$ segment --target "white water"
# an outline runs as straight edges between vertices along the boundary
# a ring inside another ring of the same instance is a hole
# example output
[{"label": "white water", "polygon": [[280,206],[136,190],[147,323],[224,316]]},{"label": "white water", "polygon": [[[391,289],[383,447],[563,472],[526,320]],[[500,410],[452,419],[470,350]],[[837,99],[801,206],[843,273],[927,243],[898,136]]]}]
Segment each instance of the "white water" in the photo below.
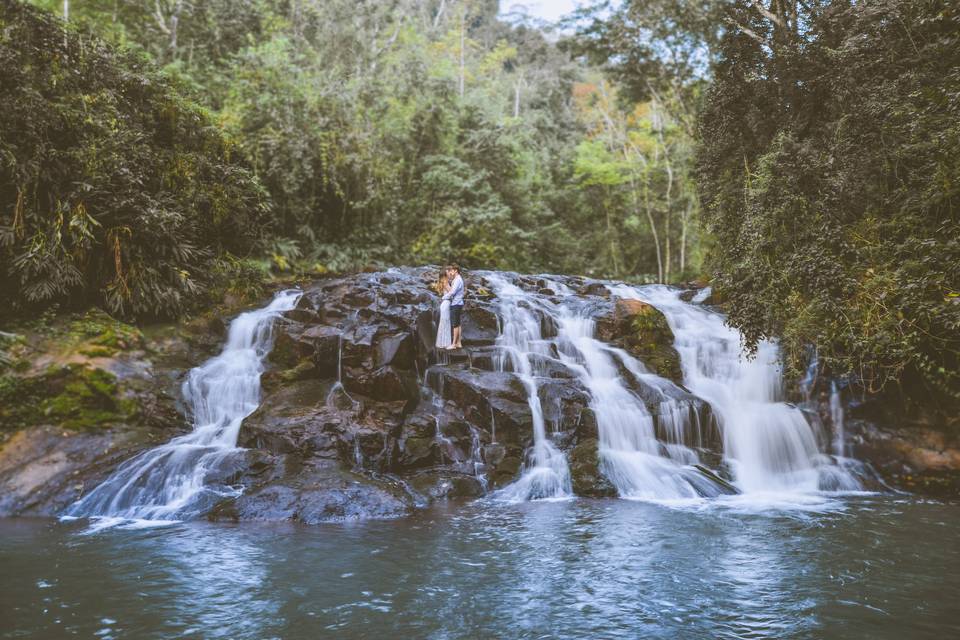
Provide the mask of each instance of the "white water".
[{"label": "white water", "polygon": [[[663,444],[657,440],[653,418],[643,402],[626,385],[616,365],[615,355],[637,376],[656,379],[656,384],[672,384],[645,371],[644,367],[625,352],[610,348],[594,337],[594,323],[592,319],[568,312],[559,317],[559,339],[565,362],[578,376],[591,395],[590,405],[598,424],[601,470],[622,497],[662,500],[672,500],[718,494],[717,489],[687,465],[700,462],[695,452],[683,445],[682,436],[678,435],[673,443]],[[684,431],[689,414],[662,393],[661,419],[679,434]]]},{"label": "white water", "polygon": [[831,381],[831,393],[829,402],[831,419],[833,431],[833,443],[834,455],[841,458],[845,456],[844,410],[839,390],[835,381]]},{"label": "white water", "polygon": [[741,334],[725,324],[723,316],[679,299],[677,291],[664,286],[648,286],[640,288],[619,285],[609,288],[616,296],[648,302],[664,313],[675,337],[675,346],[680,355],[685,384],[693,393],[709,402],[719,422],[723,438],[724,456],[732,471],[736,486],[746,493],[811,493],[823,489],[851,489],[859,486],[856,480],[819,451],[813,430],[800,410],[782,401],[781,375],[777,345],[768,341],[761,342],[753,359],[743,356]]},{"label": "white water", "polygon": [[497,274],[488,274],[486,279],[498,297],[501,331],[496,343],[500,350],[500,355],[497,359],[497,369],[501,371],[513,371],[525,386],[533,423],[534,445],[530,459],[526,462],[520,479],[499,492],[500,497],[513,501],[566,498],[572,494],[569,470],[565,456],[550,440],[547,435],[534,367],[531,360],[537,356],[550,357],[549,342],[542,337],[540,318],[524,305],[530,304],[530,298],[525,292]]},{"label": "white water", "polygon": [[105,481],[69,508],[66,515],[70,517],[110,517],[113,523],[119,519],[161,521],[188,519],[202,512],[223,497],[238,495],[240,491],[223,483],[223,469],[238,451],[236,446],[242,421],[258,407],[260,399],[260,376],[264,369],[263,362],[272,347],[272,324],[277,315],[294,308],[301,294],[298,290],[278,293],[267,307],[242,314],[231,322],[227,341],[221,353],[191,370],[181,390],[191,409],[194,426],[192,433],[175,438],[168,443],[144,452],[125,462]]}]

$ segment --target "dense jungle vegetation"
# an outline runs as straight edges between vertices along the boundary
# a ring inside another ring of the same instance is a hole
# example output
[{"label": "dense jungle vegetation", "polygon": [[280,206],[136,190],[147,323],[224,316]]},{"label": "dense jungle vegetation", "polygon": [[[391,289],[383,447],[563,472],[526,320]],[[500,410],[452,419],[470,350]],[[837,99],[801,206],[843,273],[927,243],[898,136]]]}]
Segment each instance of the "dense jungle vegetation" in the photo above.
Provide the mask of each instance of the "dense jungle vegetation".
[{"label": "dense jungle vegetation", "polygon": [[[94,300],[125,316],[177,315],[188,293],[209,287],[209,274],[239,265],[249,269],[340,271],[375,265],[456,260],[473,267],[565,272],[665,280],[698,273],[697,201],[689,172],[693,141],[657,100],[630,101],[618,96],[618,87],[533,26],[499,18],[497,2],[223,0],[148,3],[128,1],[38,2],[48,13],[8,0],[3,3],[4,86],[3,157],[5,192],[4,277],[18,307],[64,299]],[[65,7],[69,28],[60,31]]]},{"label": "dense jungle vegetation", "polygon": [[496,0],[160,0],[0,1],[0,277],[4,313],[95,303],[125,318],[175,317],[224,290],[252,287],[269,273],[341,271],[388,264],[459,261],[469,267],[575,273],[650,282],[709,276],[749,346],[766,337],[782,337],[787,364],[796,372],[815,354],[831,374],[949,404],[960,397],[960,216],[960,20],[956,3],[945,0],[628,0],[596,3],[577,12],[558,30],[517,15],[503,15]]},{"label": "dense jungle vegetation", "polygon": [[728,25],[718,47],[713,81],[702,108],[699,124],[698,177],[704,204],[704,221],[713,239],[712,268],[732,319],[752,345],[762,337],[780,336],[795,371],[804,366],[807,346],[814,345],[829,372],[848,375],[874,392],[901,381],[912,398],[960,400],[960,4],[941,0],[870,0],[863,2],[775,2],[766,14],[739,2],[728,9]]}]

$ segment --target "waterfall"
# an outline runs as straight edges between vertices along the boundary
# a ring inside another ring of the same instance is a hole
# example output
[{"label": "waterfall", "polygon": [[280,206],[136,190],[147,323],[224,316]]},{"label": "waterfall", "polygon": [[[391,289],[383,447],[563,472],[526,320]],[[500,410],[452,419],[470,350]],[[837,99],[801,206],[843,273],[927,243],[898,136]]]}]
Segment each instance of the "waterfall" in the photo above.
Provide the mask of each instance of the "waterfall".
[{"label": "waterfall", "polygon": [[835,381],[831,381],[831,393],[829,401],[830,412],[834,438],[833,439],[833,454],[839,458],[845,458],[844,410],[839,389]]},{"label": "waterfall", "polygon": [[501,331],[496,343],[499,348],[496,367],[499,371],[511,371],[519,378],[526,390],[533,423],[534,446],[530,459],[526,462],[520,479],[499,492],[500,497],[510,500],[552,499],[569,497],[572,492],[569,470],[565,456],[550,440],[547,435],[533,360],[536,356],[551,357],[550,345],[542,336],[540,319],[527,305],[531,304],[530,296],[498,274],[487,274],[486,279],[498,297]]},{"label": "waterfall", "polygon": [[159,520],[182,520],[200,515],[224,497],[239,495],[239,491],[224,482],[223,470],[238,451],[236,447],[242,420],[258,408],[260,397],[260,376],[264,369],[264,361],[272,347],[272,324],[277,315],[294,308],[302,292],[291,290],[278,293],[269,306],[242,314],[230,323],[227,341],[221,353],[190,371],[182,389],[183,395],[191,409],[194,431],[146,451],[121,464],[114,473],[91,492],[70,507],[65,515],[73,517],[109,516],[130,519]]},{"label": "waterfall", "polygon": [[814,431],[800,410],[783,401],[782,382],[777,345],[769,340],[761,342],[754,358],[747,358],[742,351],[742,338],[739,332],[726,325],[722,315],[679,299],[679,291],[660,285],[638,288],[618,284],[609,288],[618,297],[643,300],[663,312],[675,336],[675,347],[680,355],[685,385],[710,404],[722,430],[725,461],[730,466],[737,487],[745,492],[812,492],[822,489],[851,489],[859,486],[856,480],[819,451]]},{"label": "waterfall", "polygon": [[652,388],[673,384],[647,372],[642,365],[625,352],[609,347],[595,338],[593,319],[567,311],[559,319],[561,352],[567,365],[576,373],[591,397],[590,406],[596,418],[599,435],[599,450],[602,472],[623,497],[666,500],[719,494],[718,488],[688,465],[699,463],[697,454],[682,444],[682,434],[690,414],[663,393],[660,407],[663,420],[675,434],[674,444],[666,445],[657,440],[654,420],[644,403],[627,387],[616,364],[615,355],[635,376],[656,379]]}]

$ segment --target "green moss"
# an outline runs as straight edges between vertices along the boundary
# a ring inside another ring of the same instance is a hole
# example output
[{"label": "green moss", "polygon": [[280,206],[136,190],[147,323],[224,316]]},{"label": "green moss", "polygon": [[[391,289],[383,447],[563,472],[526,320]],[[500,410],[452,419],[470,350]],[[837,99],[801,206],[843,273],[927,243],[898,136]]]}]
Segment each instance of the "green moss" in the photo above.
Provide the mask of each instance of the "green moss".
[{"label": "green moss", "polygon": [[5,432],[9,433],[38,423],[40,415],[38,410],[43,398],[43,394],[46,384],[42,378],[28,378],[12,374],[0,375],[0,433]]},{"label": "green moss", "polygon": [[628,345],[630,352],[640,359],[660,376],[678,380],[682,378],[679,355],[673,346],[674,336],[663,314],[651,306],[646,306],[631,318]]},{"label": "green moss", "polygon": [[316,377],[316,367],[310,358],[303,358],[298,364],[291,368],[281,372],[278,377],[281,382],[291,382],[306,379],[312,377]]},{"label": "green moss", "polygon": [[89,430],[127,417],[116,398],[117,390],[117,378],[105,370],[74,367],[61,393],[47,399],[41,404],[41,412],[49,420],[67,429]]},{"label": "green moss", "polygon": [[121,397],[121,389],[115,376],[107,371],[80,365],[64,368],[52,367],[41,375],[28,377],[12,375],[0,376],[0,430],[10,432],[41,424],[52,424],[66,429],[89,430],[100,428],[106,425],[127,421],[136,416],[139,407],[134,399]]},{"label": "green moss", "polygon": [[0,331],[0,372],[9,369],[22,371],[29,366],[29,362],[25,356],[27,349],[24,336],[17,334]]},{"label": "green moss", "polygon": [[111,357],[117,354],[117,350],[109,347],[99,346],[92,346],[78,350],[80,354],[93,358],[98,357]]},{"label": "green moss", "polygon": [[143,334],[134,326],[118,321],[100,309],[91,309],[71,322],[67,328],[68,337],[77,342],[87,342],[96,347],[101,347],[100,352],[109,355],[114,355],[116,350],[138,348],[142,347],[144,343]]}]

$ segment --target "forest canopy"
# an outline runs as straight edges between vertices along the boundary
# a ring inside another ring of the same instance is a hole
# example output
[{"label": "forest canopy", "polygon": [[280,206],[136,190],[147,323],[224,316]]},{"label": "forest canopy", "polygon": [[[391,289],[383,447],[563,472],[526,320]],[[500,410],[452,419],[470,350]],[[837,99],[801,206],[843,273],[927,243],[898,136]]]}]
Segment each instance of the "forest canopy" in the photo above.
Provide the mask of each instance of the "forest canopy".
[{"label": "forest canopy", "polygon": [[862,2],[780,2],[768,16],[741,3],[730,5],[709,91],[699,119],[698,176],[706,225],[712,237],[711,265],[732,321],[752,346],[765,337],[780,338],[794,373],[805,366],[813,348],[823,366],[834,376],[846,375],[875,392],[900,382],[911,397],[960,399],[960,14],[956,3],[939,0],[869,0]]},{"label": "forest canopy", "polygon": [[106,46],[99,40],[64,31],[58,19],[20,3],[4,0],[0,19],[0,200],[4,206],[0,231],[0,282],[6,311],[64,303],[96,303],[121,315],[177,316],[201,291],[205,275],[221,252],[245,253],[262,241],[267,197],[260,183],[203,109],[182,97],[173,84],[140,55]]},{"label": "forest canopy", "polygon": [[[26,93],[45,83],[65,99],[46,100],[42,108],[54,117],[71,101],[85,104],[93,120],[63,120],[55,138],[67,153],[94,159],[105,153],[87,129],[114,116],[83,89],[105,74],[141,73],[202,120],[203,134],[230,152],[224,158],[245,180],[247,204],[214,199],[230,219],[257,218],[238,225],[256,244],[237,244],[229,233],[207,235],[166,227],[169,241],[212,258],[227,252],[242,263],[273,270],[341,271],[379,265],[458,261],[469,267],[580,273],[652,282],[699,275],[701,260],[695,222],[698,205],[690,175],[692,138],[657,100],[627,100],[617,85],[539,26],[500,16],[497,2],[398,0],[383,2],[344,0],[293,2],[282,0],[141,3],[130,0],[36,1],[50,13],[29,10],[14,0],[4,0],[4,24],[17,22],[15,37],[57,39],[58,17],[67,19],[67,32],[47,51],[25,52],[8,27],[2,45],[7,57],[46,56],[57,60],[58,70],[28,64],[35,76],[15,81]],[[75,275],[69,289],[127,315],[176,315],[181,307],[130,303],[114,272],[101,265],[99,279]],[[103,236],[91,238],[87,252],[110,266],[107,231],[115,226],[101,204],[62,188],[42,196],[72,211],[80,203]],[[165,142],[148,131],[120,145],[124,153],[164,157],[159,144],[212,145],[182,131]],[[36,128],[25,108],[22,120],[4,126],[4,142],[21,150],[35,146],[22,133]],[[36,276],[20,269],[23,242],[6,242],[4,271],[26,282]],[[203,224],[195,198],[177,190],[190,204],[167,207],[188,224]],[[103,87],[110,108],[131,98],[122,86]],[[137,163],[154,177],[169,174],[179,160],[174,152],[162,167]],[[47,226],[59,219],[45,203],[34,215]],[[135,261],[136,241],[115,250],[121,261]],[[217,189],[212,176],[190,171],[199,188]],[[73,73],[76,85],[54,84],[56,73]],[[3,194],[4,209],[13,209],[15,189]],[[148,111],[155,106],[130,103],[128,111]],[[63,173],[80,176],[89,169],[76,165]],[[197,277],[194,263],[176,268]],[[21,289],[18,304],[36,301]]]}]

